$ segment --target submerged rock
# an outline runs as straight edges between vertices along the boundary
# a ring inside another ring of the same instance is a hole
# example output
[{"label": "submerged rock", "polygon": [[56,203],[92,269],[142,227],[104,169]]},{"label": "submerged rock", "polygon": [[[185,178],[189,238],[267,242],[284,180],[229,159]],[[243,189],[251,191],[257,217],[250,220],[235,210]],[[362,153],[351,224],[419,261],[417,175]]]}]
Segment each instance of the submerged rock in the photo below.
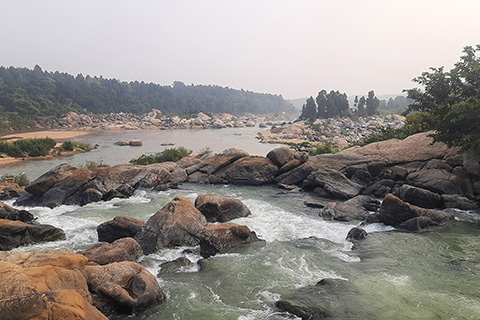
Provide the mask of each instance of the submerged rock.
[{"label": "submerged rock", "polygon": [[159,275],[166,273],[172,273],[177,271],[181,269],[181,268],[188,267],[192,266],[193,264],[189,259],[184,257],[180,257],[172,261],[165,262],[160,265],[160,268]]},{"label": "submerged rock", "polygon": [[355,228],[350,229],[346,237],[346,240],[350,241],[355,240],[361,240],[367,237],[367,233],[364,229],[357,227],[353,227]]},{"label": "submerged rock", "polygon": [[226,222],[237,218],[249,216],[251,213],[247,206],[239,200],[222,196],[211,194],[207,195],[199,195],[195,201],[195,206],[206,218],[208,222]]}]

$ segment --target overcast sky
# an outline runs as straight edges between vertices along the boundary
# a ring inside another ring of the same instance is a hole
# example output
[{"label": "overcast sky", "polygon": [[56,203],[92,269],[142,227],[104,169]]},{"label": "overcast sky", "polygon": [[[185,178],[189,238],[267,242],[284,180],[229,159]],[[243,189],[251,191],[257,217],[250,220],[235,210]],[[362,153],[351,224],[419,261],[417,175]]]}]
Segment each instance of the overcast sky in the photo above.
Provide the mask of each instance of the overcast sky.
[{"label": "overcast sky", "polygon": [[464,46],[480,44],[480,0],[236,0],[159,0],[155,1],[131,0],[0,0],[0,65],[33,68],[37,63],[45,70],[104,77],[128,81],[136,80],[169,85],[178,80],[188,84],[212,84],[253,91],[280,94],[285,98],[296,98],[316,95],[320,89],[345,91],[348,95],[364,94],[373,89],[377,95],[397,93],[414,86],[411,79],[431,67],[445,66],[449,70],[459,58]]}]

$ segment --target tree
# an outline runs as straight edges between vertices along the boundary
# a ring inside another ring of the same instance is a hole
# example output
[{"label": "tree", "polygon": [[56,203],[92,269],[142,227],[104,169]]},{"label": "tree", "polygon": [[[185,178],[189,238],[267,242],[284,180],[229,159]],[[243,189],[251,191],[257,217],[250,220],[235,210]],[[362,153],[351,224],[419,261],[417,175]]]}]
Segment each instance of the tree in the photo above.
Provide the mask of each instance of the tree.
[{"label": "tree", "polygon": [[368,96],[366,102],[366,111],[367,115],[371,116],[377,114],[377,111],[380,104],[379,99],[375,97],[375,94],[373,90],[372,90],[368,92]]},{"label": "tree", "polygon": [[326,118],[327,114],[326,115],[327,101],[327,94],[326,90],[321,90],[318,94],[316,100],[318,110],[317,115],[318,118]]},{"label": "tree", "polygon": [[316,119],[317,113],[317,107],[313,97],[309,97],[306,101],[302,109],[302,113],[300,117],[301,120],[306,120],[313,121]]},{"label": "tree", "polygon": [[367,115],[366,111],[365,106],[366,101],[364,96],[362,96],[359,100],[357,110],[357,115],[361,117],[365,116]]},{"label": "tree", "polygon": [[446,72],[443,67],[437,68],[430,68],[430,72],[425,72],[420,76],[412,80],[424,87],[423,91],[418,88],[406,90],[408,97],[415,102],[409,106],[407,112],[418,111],[425,112],[430,115],[432,126],[435,132],[432,136],[435,142],[443,142],[450,147],[457,147],[464,151],[480,152],[480,44],[475,47],[469,46],[465,47],[459,61],[450,71]]}]

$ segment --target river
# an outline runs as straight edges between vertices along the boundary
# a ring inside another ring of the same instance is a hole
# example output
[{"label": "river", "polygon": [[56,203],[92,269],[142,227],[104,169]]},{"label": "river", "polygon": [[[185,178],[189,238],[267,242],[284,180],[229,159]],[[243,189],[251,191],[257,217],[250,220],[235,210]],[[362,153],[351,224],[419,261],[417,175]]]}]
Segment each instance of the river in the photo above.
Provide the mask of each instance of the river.
[{"label": "river", "polygon": [[[348,280],[360,293],[357,297],[344,302],[358,307],[358,313],[354,319],[480,319],[480,293],[479,289],[480,261],[480,229],[477,216],[471,213],[454,210],[457,219],[450,224],[417,233],[398,232],[381,224],[372,224],[364,227],[370,234],[354,248],[344,237],[355,224],[323,220],[318,215],[318,209],[308,208],[302,203],[311,195],[283,193],[274,186],[256,187],[225,185],[206,185],[182,184],[178,190],[158,191],[137,191],[133,197],[89,204],[83,207],[73,206],[61,206],[53,209],[37,207],[28,209],[42,222],[61,227],[66,232],[67,240],[26,246],[17,250],[41,250],[63,248],[78,250],[86,249],[97,243],[96,227],[103,222],[124,214],[144,221],[179,194],[193,201],[200,194],[214,193],[242,200],[251,209],[252,215],[232,221],[246,225],[264,240],[209,259],[202,269],[195,263],[192,267],[168,274],[159,274],[160,263],[184,256],[195,262],[201,258],[194,248],[165,249],[141,258],[137,261],[155,275],[168,298],[165,303],[136,316],[122,316],[117,319],[233,319],[237,320],[258,319],[284,320],[296,318],[276,308],[275,301],[301,287],[313,285],[323,278],[339,278]],[[153,132],[131,132],[98,134],[82,137],[82,141],[90,141],[101,146],[90,153],[74,156],[70,161],[102,160],[110,164],[125,162],[141,153],[157,151],[152,145],[169,142],[197,150],[208,146],[215,152],[233,146],[245,149],[251,153],[264,155],[273,145],[257,145],[252,128],[219,130],[210,132],[197,131],[167,132],[169,136],[155,137]],[[139,148],[112,146],[113,142],[134,136],[144,141],[144,146]],[[43,161],[33,162],[38,167],[55,165],[56,160],[50,160],[46,165]],[[201,140],[218,134],[219,139]],[[15,170],[24,169],[20,164]],[[245,146],[239,143],[245,138]]]}]

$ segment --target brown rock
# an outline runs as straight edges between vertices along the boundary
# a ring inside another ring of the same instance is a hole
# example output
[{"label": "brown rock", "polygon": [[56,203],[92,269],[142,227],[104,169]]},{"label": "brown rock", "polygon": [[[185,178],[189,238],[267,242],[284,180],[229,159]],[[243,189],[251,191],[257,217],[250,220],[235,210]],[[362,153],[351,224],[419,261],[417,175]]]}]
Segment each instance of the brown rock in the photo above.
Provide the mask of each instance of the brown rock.
[{"label": "brown rock", "polygon": [[378,217],[380,221],[387,225],[390,225],[395,227],[400,225],[410,219],[422,216],[427,217],[436,223],[443,223],[454,218],[451,213],[430,209],[425,209],[415,206],[403,201],[391,194],[388,194],[385,198],[380,208]]},{"label": "brown rock", "polygon": [[66,238],[64,231],[50,225],[40,225],[42,224],[35,225],[27,224],[20,221],[15,221],[0,219],[0,250],[8,250],[31,243],[61,240],[65,240]]},{"label": "brown rock", "polygon": [[115,262],[128,261],[134,261],[144,254],[140,246],[133,238],[128,237],[119,239],[111,243],[106,242],[95,245],[94,247],[84,251],[78,253],[86,256],[89,260],[97,263],[103,265]]},{"label": "brown rock", "polygon": [[118,239],[128,237],[133,237],[141,230],[145,223],[137,219],[129,217],[119,216],[121,217],[116,217],[112,220],[107,221],[101,224],[97,228],[98,240],[101,242],[112,242]]},{"label": "brown rock", "polygon": [[241,217],[246,217],[251,213],[247,206],[239,200],[221,196],[212,194],[207,195],[199,195],[195,201],[195,206],[206,218],[208,222],[225,222]]},{"label": "brown rock", "polygon": [[199,241],[199,236],[201,232],[207,224],[205,216],[195,208],[191,201],[181,196],[177,196],[169,203],[151,217],[149,219],[143,227],[141,231],[136,234],[135,238],[142,248],[145,254],[150,254],[161,248],[168,247],[186,245],[198,245]]},{"label": "brown rock", "polygon": [[0,202],[0,219],[15,220],[21,221],[24,222],[29,222],[33,220],[34,218],[32,214],[25,210],[18,210],[13,208],[2,202]]},{"label": "brown rock", "polygon": [[200,252],[203,258],[207,258],[218,253],[224,253],[231,249],[231,248],[258,240],[258,238],[255,233],[251,231],[247,226],[238,225],[233,223],[222,223],[220,224],[212,224],[207,226],[202,233],[200,244]]},{"label": "brown rock", "polygon": [[147,270],[137,263],[129,261],[113,263],[103,266],[86,266],[87,281],[90,289],[93,292],[94,298],[93,304],[106,315],[120,313],[129,314],[142,311],[165,301],[165,296],[159,286],[154,276],[150,274]]},{"label": "brown rock", "polygon": [[270,160],[266,158],[249,156],[250,157],[243,157],[236,161],[232,164],[225,168],[223,172],[217,174],[228,182],[233,184],[248,185],[258,185],[273,184],[275,180],[275,177],[278,171],[278,167]]},{"label": "brown rock", "polygon": [[265,156],[269,159],[279,168],[281,167],[290,161],[294,159],[294,151],[287,147],[284,146],[273,149]]}]

